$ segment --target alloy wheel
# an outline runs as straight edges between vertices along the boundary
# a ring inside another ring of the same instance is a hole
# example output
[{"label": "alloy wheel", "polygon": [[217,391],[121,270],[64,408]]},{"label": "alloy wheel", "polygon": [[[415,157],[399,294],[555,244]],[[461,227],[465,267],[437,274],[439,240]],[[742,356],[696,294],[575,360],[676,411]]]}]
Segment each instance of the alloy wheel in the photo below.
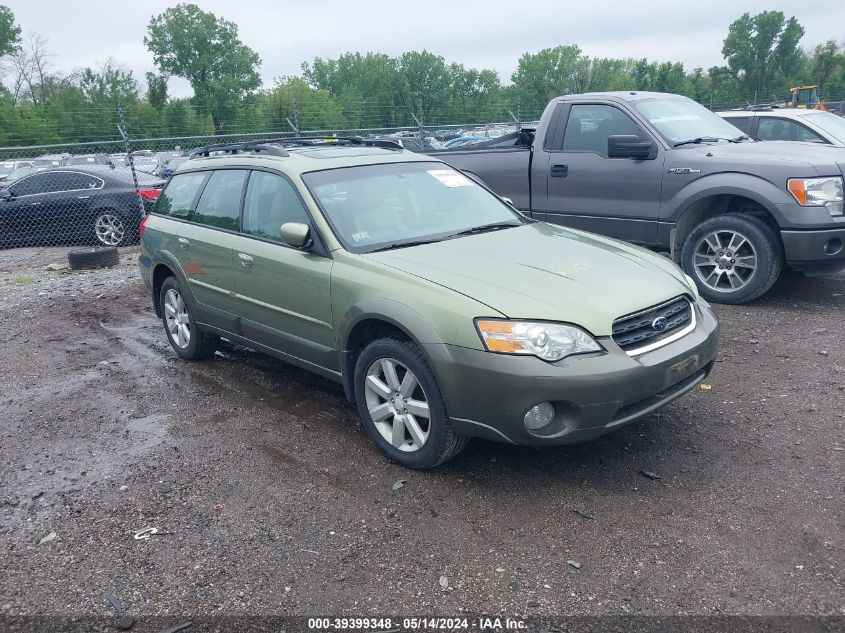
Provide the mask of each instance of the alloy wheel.
[{"label": "alloy wheel", "polygon": [[103,244],[107,246],[117,246],[122,242],[125,234],[125,228],[120,218],[110,214],[105,214],[98,217],[95,222],[95,231],[97,239]]},{"label": "alloy wheel", "polygon": [[758,256],[753,244],[744,234],[733,230],[717,230],[703,236],[696,244],[693,257],[693,267],[699,280],[714,291],[721,292],[734,292],[746,286],[755,275],[758,267]]},{"label": "alloy wheel", "polygon": [[166,326],[173,342],[181,349],[187,348],[190,343],[191,336],[188,312],[184,301],[179,292],[172,288],[165,293],[164,304],[164,313]]},{"label": "alloy wheel", "polygon": [[429,437],[431,421],[428,399],[417,378],[409,368],[392,358],[381,358],[372,363],[367,371],[365,382],[365,395],[367,409],[376,428],[384,439],[396,449],[403,452],[416,452],[424,446]]}]

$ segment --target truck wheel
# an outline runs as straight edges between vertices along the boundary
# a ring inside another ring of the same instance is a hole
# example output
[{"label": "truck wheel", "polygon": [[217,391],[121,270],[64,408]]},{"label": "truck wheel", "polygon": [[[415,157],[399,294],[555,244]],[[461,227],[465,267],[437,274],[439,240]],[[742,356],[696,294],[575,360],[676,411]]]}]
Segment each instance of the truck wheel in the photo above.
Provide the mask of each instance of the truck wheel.
[{"label": "truck wheel", "polygon": [[767,292],[776,281],[783,267],[783,255],[778,236],[772,228],[756,217],[738,214],[725,214],[707,220],[695,227],[684,242],[681,253],[681,264],[686,273],[694,279],[702,296],[709,301],[728,304],[742,304],[755,300]]},{"label": "truck wheel", "polygon": [[383,338],[370,343],[362,352],[357,360],[354,375],[355,395],[359,413],[368,435],[389,459],[406,467],[416,469],[433,468],[457,455],[466,445],[468,438],[455,432],[447,414],[444,400],[433,373],[419,348],[410,341],[402,341],[391,338]]}]

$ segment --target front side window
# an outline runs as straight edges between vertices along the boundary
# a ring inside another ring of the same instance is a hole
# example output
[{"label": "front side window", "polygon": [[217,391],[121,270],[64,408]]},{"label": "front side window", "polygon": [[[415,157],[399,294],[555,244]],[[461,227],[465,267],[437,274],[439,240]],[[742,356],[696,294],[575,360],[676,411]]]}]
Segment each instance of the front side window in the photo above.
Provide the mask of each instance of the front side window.
[{"label": "front side window", "polygon": [[303,174],[303,179],[341,242],[351,252],[362,253],[398,247],[420,242],[431,242],[461,237],[466,234],[508,228],[530,222],[526,218],[469,178],[445,164],[434,162],[409,162],[334,169]]},{"label": "front side window", "polygon": [[615,135],[629,135],[642,136],[639,126],[627,115],[617,108],[606,105],[572,105],[564,134],[562,150],[593,151],[607,157],[608,145],[608,137]]},{"label": "front side window", "polygon": [[720,140],[737,139],[737,129],[728,122],[703,106],[688,98],[672,97],[670,98],[650,99],[632,102],[635,108],[657,131],[671,145],[697,139],[716,142]]},{"label": "front side window", "polygon": [[176,218],[187,219],[199,192],[208,175],[208,172],[195,172],[174,175],[158,198],[154,208],[154,213],[165,215]]},{"label": "front side window", "polygon": [[280,175],[255,170],[250,176],[244,204],[243,233],[281,242],[281,225],[290,222],[309,224],[309,218],[292,185]]},{"label": "front side window", "polygon": [[243,187],[248,171],[244,170],[220,170],[212,173],[201,195],[191,219],[194,222],[214,227],[233,231],[237,231],[239,227],[240,205]]},{"label": "front side window", "polygon": [[776,117],[767,117],[759,119],[757,137],[761,140],[801,141],[808,142],[824,142],[824,140],[818,135],[799,123],[788,119]]}]

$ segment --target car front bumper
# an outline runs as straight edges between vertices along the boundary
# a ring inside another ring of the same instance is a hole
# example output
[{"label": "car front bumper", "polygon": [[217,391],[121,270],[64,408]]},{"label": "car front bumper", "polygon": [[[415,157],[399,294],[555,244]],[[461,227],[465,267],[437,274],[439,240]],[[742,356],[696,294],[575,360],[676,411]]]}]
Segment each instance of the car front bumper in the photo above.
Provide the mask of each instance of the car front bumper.
[{"label": "car front bumper", "polygon": [[[573,356],[556,363],[548,363],[534,357],[505,355],[447,345],[425,346],[435,368],[451,420],[457,431],[470,436],[522,445],[554,445],[588,441],[648,414],[688,391],[709,374],[717,352],[719,325],[712,308],[702,301],[696,305],[697,324],[694,330],[677,341],[635,357],[630,357],[609,338],[598,339],[607,353]],[[555,409],[555,416],[549,425],[538,431],[530,431],[522,424],[526,410],[541,402],[551,402]]]},{"label": "car front bumper", "polygon": [[834,272],[845,268],[845,227],[836,229],[799,231],[785,230],[781,231],[781,236],[784,247],[785,258],[789,266],[795,270],[810,272]]}]

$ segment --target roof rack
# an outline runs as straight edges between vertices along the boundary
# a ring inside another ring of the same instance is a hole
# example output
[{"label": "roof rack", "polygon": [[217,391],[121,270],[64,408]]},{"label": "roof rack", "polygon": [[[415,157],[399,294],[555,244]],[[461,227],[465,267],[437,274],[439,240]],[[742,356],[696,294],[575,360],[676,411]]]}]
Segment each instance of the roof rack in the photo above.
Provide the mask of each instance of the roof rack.
[{"label": "roof rack", "polygon": [[293,145],[309,147],[316,146],[367,146],[401,150],[401,146],[398,142],[380,139],[366,139],[355,136],[339,136],[335,137],[307,137],[268,139],[253,140],[239,143],[217,144],[196,148],[190,152],[190,158],[201,157],[207,157],[216,152],[231,154],[236,154],[240,152],[266,152],[271,155],[280,156],[289,156],[289,153],[282,147],[286,145]]}]

